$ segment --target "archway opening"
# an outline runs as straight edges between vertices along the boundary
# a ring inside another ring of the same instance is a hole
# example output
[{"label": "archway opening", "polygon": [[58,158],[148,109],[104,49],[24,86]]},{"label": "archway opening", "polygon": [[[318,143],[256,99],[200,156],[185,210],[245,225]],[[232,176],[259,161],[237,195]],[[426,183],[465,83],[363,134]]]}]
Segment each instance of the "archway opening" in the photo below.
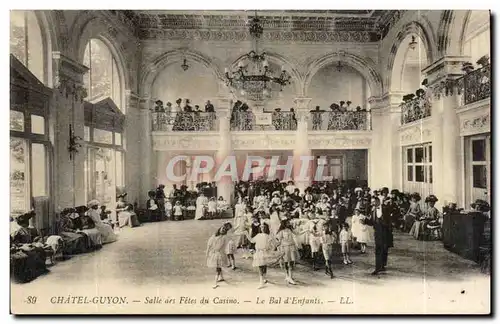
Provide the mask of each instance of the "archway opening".
[{"label": "archway opening", "polygon": [[211,70],[202,64],[188,60],[186,60],[187,68],[185,71],[182,65],[185,62],[181,61],[175,62],[165,67],[156,77],[152,84],[151,93],[152,97],[156,100],[161,100],[165,106],[169,103],[175,108],[177,99],[182,99],[181,108],[185,107],[187,98],[189,100],[189,104],[193,109],[197,104],[203,112],[205,109],[205,105],[209,99],[214,106],[216,106],[215,98],[218,96],[219,88],[219,81]]},{"label": "archway opening", "polygon": [[367,100],[371,95],[369,84],[362,74],[359,71],[339,61],[333,62],[321,68],[312,78],[307,90],[308,96],[312,97],[311,106],[314,107],[318,106],[322,109],[327,110],[334,103],[338,104],[342,101],[346,102],[351,101],[348,110],[354,110],[359,106],[367,110]]},{"label": "archway opening", "polygon": [[411,33],[404,38],[399,47],[396,53],[392,71],[391,84],[391,91],[398,92],[403,92],[407,94],[412,93],[419,89],[424,78],[422,71],[424,68],[430,64],[429,59],[427,56],[427,50],[424,42],[420,36],[414,33]]},{"label": "archway opening", "polygon": [[486,10],[474,10],[471,11],[464,29],[462,48],[463,54],[470,57],[470,62],[475,65],[477,65],[477,61],[484,55],[490,55],[490,13]]}]

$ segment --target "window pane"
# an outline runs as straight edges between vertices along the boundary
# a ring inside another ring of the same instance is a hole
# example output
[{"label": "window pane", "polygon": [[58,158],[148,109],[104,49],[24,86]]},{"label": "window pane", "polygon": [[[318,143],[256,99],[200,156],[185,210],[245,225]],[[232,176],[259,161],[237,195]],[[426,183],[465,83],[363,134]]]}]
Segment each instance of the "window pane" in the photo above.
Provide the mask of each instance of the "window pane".
[{"label": "window pane", "polygon": [[34,143],[32,145],[32,179],[33,197],[44,196],[46,195],[46,167],[45,148],[44,144]]},{"label": "window pane", "polygon": [[122,145],[121,134],[122,133],[115,133],[115,145],[120,145],[120,146]]},{"label": "window pane", "polygon": [[431,166],[428,166],[429,170],[428,177],[428,181],[426,182],[430,183],[434,182],[433,181],[432,164]]},{"label": "window pane", "polygon": [[91,83],[89,101],[95,102],[112,96],[112,58],[111,53],[106,45],[101,40],[95,39],[91,39],[90,44],[90,58],[91,64],[90,73]]},{"label": "window pane", "polygon": [[424,161],[424,152],[423,147],[419,147],[415,148],[415,162],[418,163],[423,163]]},{"label": "window pane", "polygon": [[31,115],[31,132],[35,134],[45,134],[45,118],[41,116],[35,115]]},{"label": "window pane", "polygon": [[26,171],[27,165],[26,142],[25,140],[17,138],[11,138],[10,141],[10,208],[11,214],[16,215],[26,212],[27,206],[28,186],[27,188],[28,181]]},{"label": "window pane", "polygon": [[415,181],[418,182],[424,182],[424,167],[422,166],[415,166]]},{"label": "window pane", "polygon": [[428,162],[432,162],[432,145],[429,145],[428,148]]},{"label": "window pane", "polygon": [[88,126],[84,126],[84,141],[90,141],[90,128]]},{"label": "window pane", "polygon": [[408,163],[412,163],[413,161],[413,150],[414,149],[411,148],[407,149],[407,161]]},{"label": "window pane", "polygon": [[113,136],[112,132],[107,131],[99,129],[94,129],[94,142],[98,143],[111,144],[112,144],[112,136]]},{"label": "window pane", "polygon": [[24,113],[17,111],[11,110],[10,113],[10,130],[19,131],[24,131]]},{"label": "window pane", "polygon": [[123,155],[121,151],[116,151],[116,184],[117,188],[122,189],[123,185],[123,180],[124,176],[123,169]]},{"label": "window pane", "polygon": [[473,165],[473,187],[475,188],[479,188],[486,189],[487,187],[487,170],[485,165]]},{"label": "window pane", "polygon": [[25,11],[19,10],[11,10],[10,15],[10,53],[14,55],[21,62],[26,65],[27,58],[26,53],[26,41],[25,34],[26,36],[25,23]]},{"label": "window pane", "polygon": [[486,161],[486,141],[482,139],[480,140],[473,140],[472,143],[472,151],[473,161]]},{"label": "window pane", "polygon": [[44,55],[42,38],[41,31],[38,21],[34,12],[29,10],[27,13],[28,28],[27,33],[28,31],[28,61],[27,66],[32,73],[42,82],[44,82]]},{"label": "window pane", "polygon": [[407,180],[409,181],[413,181],[413,166],[407,166]]}]

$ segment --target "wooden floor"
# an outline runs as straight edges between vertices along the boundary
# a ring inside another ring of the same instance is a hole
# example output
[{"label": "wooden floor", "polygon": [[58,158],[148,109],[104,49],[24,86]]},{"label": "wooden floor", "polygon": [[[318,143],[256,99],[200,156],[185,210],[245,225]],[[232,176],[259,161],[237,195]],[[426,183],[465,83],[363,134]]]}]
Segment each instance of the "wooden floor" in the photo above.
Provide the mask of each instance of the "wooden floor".
[{"label": "wooden floor", "polygon": [[[332,299],[339,299],[339,294],[354,296],[359,300],[376,300],[384,297],[396,304],[406,302],[398,308],[402,312],[428,311],[432,307],[444,310],[458,306],[459,301],[469,308],[474,301],[476,310],[489,305],[489,277],[480,273],[478,265],[444,249],[441,242],[419,242],[406,234],[395,233],[394,248],[390,250],[387,273],[376,276],[370,276],[374,263],[373,248],[368,248],[368,254],[352,253],[353,264],[345,266],[338,259],[334,266],[335,279],[331,279],[322,271],[312,271],[308,263],[299,264],[294,274],[298,286],[290,286],[285,283],[282,271],[278,267],[269,269],[270,285],[262,290],[257,290],[258,280],[257,270],[251,267],[251,259],[242,259],[242,252],[236,255],[237,270],[223,269],[226,280],[216,291],[212,289],[214,274],[205,264],[205,251],[207,239],[222,224],[222,220],[201,221],[187,220],[179,222],[148,223],[136,228],[122,230],[119,234],[119,241],[106,245],[99,251],[75,256],[68,260],[59,262],[50,268],[50,272],[29,283],[12,285],[12,291],[20,296],[38,291],[59,290],[65,294],[75,295],[79,291],[98,291],[102,294],[104,288],[113,290],[126,289],[139,292],[148,289],[167,291],[171,294],[173,290],[197,291],[227,295],[245,291],[272,293],[292,292],[308,296],[316,292],[330,294]],[[356,312],[374,312],[370,305],[358,303]],[[437,300],[445,299],[449,306],[431,303],[429,295]],[[388,305],[378,308],[381,312],[387,307],[392,307]],[[416,306],[412,300],[418,301]]]}]

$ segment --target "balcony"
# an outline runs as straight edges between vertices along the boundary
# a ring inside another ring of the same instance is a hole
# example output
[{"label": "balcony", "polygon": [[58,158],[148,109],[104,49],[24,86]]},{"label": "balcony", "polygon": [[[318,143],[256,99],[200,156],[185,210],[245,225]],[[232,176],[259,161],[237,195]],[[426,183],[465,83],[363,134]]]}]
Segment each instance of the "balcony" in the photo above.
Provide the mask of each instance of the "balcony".
[{"label": "balcony", "polygon": [[488,64],[480,68],[470,72],[464,75],[458,82],[463,82],[463,88],[464,92],[463,97],[463,101],[464,105],[466,105],[485,99],[489,98],[491,94],[491,66],[492,65]]},{"label": "balcony", "polygon": [[417,96],[402,103],[400,107],[401,107],[401,123],[402,125],[406,124],[423,119],[427,117],[431,116],[431,104],[430,99],[421,92],[419,92]]},{"label": "balcony", "polygon": [[287,111],[283,112],[279,111],[272,112],[256,113],[249,111],[238,111],[232,113],[230,123],[231,131],[295,131],[297,128],[297,120],[294,112]]},{"label": "balcony", "polygon": [[152,131],[170,131],[176,132],[180,131],[185,132],[214,131],[218,131],[218,124],[215,112],[152,112]]},{"label": "balcony", "polygon": [[313,131],[366,131],[371,130],[371,115],[369,111],[355,111],[335,112],[331,111],[329,112],[310,112],[311,116],[308,128]]}]

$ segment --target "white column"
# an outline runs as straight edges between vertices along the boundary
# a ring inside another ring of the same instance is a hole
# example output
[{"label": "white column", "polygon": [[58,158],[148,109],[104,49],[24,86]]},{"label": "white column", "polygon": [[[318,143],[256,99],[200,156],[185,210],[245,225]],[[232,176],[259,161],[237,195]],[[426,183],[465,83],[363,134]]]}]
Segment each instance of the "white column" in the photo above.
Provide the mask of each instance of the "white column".
[{"label": "white column", "polygon": [[460,195],[461,181],[461,173],[463,158],[461,155],[461,140],[459,132],[459,119],[456,111],[460,102],[460,96],[456,92],[455,86],[452,81],[444,81],[448,84],[443,88],[436,90],[432,108],[434,130],[433,155],[433,169],[434,194],[438,197],[441,207],[451,202],[457,203],[461,199]]},{"label": "white column", "polygon": [[[314,175],[313,173],[315,161],[310,161],[306,158],[312,156],[312,152],[309,146],[308,129],[309,109],[309,105],[312,99],[304,97],[294,99],[297,122],[296,142],[293,154],[294,155],[293,162],[293,174],[295,185],[303,192],[312,183]],[[304,163],[310,163],[306,174],[307,178],[300,178],[301,171]]]},{"label": "white column", "polygon": [[[139,197],[145,198],[149,190],[154,189],[154,182],[156,167],[156,159],[151,158],[156,154],[153,151],[152,139],[151,118],[150,110],[153,104],[152,100],[149,98],[141,98],[139,102],[140,108],[140,123],[142,130],[139,134],[137,145],[141,145],[139,150],[141,158],[140,165],[141,170],[140,189]],[[146,199],[139,199],[142,201],[146,201]]]},{"label": "white column", "polygon": [[[232,155],[232,142],[230,130],[230,113],[232,104],[232,100],[228,98],[218,98],[219,104],[217,110],[217,116],[219,124],[219,129],[220,139],[219,149],[216,154],[215,159],[215,165],[217,171],[221,165],[228,157]],[[223,197],[228,202],[232,203],[233,199],[234,186],[233,179],[228,176],[217,179],[217,195]]]}]

